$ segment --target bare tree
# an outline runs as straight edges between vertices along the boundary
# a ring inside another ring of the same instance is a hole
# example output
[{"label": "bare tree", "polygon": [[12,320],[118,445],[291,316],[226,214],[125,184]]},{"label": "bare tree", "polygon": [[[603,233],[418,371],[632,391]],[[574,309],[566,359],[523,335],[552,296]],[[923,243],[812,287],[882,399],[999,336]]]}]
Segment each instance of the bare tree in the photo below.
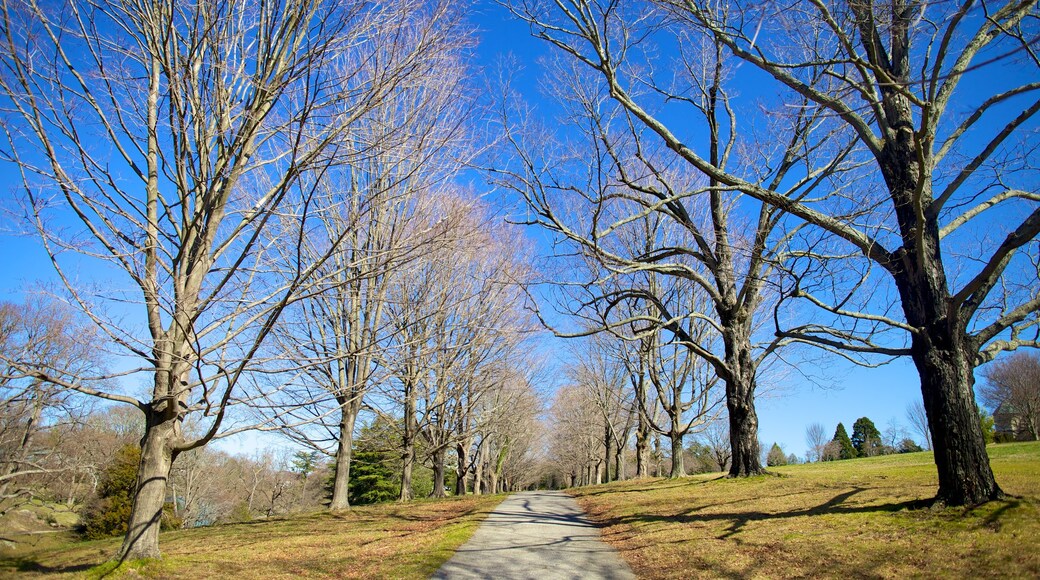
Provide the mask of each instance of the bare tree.
[{"label": "bare tree", "polygon": [[916,400],[907,406],[906,412],[906,416],[911,428],[915,434],[919,435],[924,443],[927,450],[932,450],[932,438],[926,411],[923,402],[919,400]]},{"label": "bare tree", "polygon": [[722,420],[717,420],[708,424],[703,433],[704,440],[710,451],[712,456],[720,471],[726,470],[731,459],[731,452],[730,439],[726,422]]},{"label": "bare tree", "polygon": [[[708,362],[725,386],[732,450],[730,476],[755,475],[763,470],[758,452],[756,390],[774,353],[790,339],[761,331],[775,296],[769,281],[775,278],[775,259],[800,226],[789,226],[784,208],[750,199],[716,178],[718,173],[739,172],[763,188],[776,188],[783,184],[798,199],[813,195],[826,175],[844,172],[845,152],[823,168],[804,169],[835,130],[822,112],[803,107],[803,97],[784,104],[805,113],[776,117],[769,128],[747,128],[749,132],[766,132],[775,144],[754,150],[741,147],[738,128],[744,129],[730,98],[730,59],[712,42],[678,35],[673,39],[682,52],[668,76],[653,75],[657,63],[641,63],[635,67],[648,73],[636,81],[638,94],[689,107],[686,113],[704,124],[695,148],[705,151],[715,172],[704,172],[672,151],[629,110],[610,72],[605,85],[595,76],[616,66],[628,73],[627,55],[642,54],[640,43],[650,35],[630,29],[655,12],[645,6],[577,1],[551,5],[523,2],[510,3],[514,13],[531,24],[535,35],[559,49],[562,61],[550,72],[561,102],[568,104],[576,127],[584,134],[553,149],[551,135],[526,136],[512,130],[508,138],[514,149],[515,167],[494,169],[506,184],[523,193],[534,213],[531,222],[546,228],[600,262],[608,273],[617,277],[648,270],[687,281],[709,297],[704,309],[691,314],[688,304],[671,305],[645,287],[623,285],[593,297],[610,307],[622,299],[638,299],[653,307],[658,323],[675,333],[694,354]],[[721,338],[712,350],[685,334],[680,321],[690,314],[711,320]],[[640,245],[616,243],[626,230],[649,223]],[[506,116],[505,125],[530,126],[529,119]]]},{"label": "bare tree", "polygon": [[[36,227],[70,296],[124,355],[136,358],[154,386],[145,400],[44,374],[36,376],[93,395],[138,407],[146,416],[138,486],[121,558],[159,557],[158,532],[168,473],[176,455],[204,445],[219,434],[237,385],[285,306],[298,296],[334,245],[317,262],[295,261],[288,279],[269,276],[271,249],[261,232],[276,225],[285,233],[282,244],[296,244],[306,233],[316,185],[345,155],[340,145],[355,121],[403,84],[437,44],[428,33],[440,19],[455,19],[445,4],[418,7],[408,0],[378,4],[312,1],[284,4],[65,2],[59,8],[21,1],[4,3],[0,30],[4,42],[0,83],[7,113],[5,157],[14,162],[22,181],[27,220]],[[67,272],[71,264],[98,258],[110,280],[100,288],[87,288]],[[186,438],[180,428],[185,417],[195,412],[208,418],[201,438]],[[274,218],[291,204],[295,220]],[[53,227],[58,222],[76,224],[71,228]]]},{"label": "bare tree", "polygon": [[986,379],[980,390],[980,396],[984,404],[991,408],[995,419],[999,414],[1007,418],[1006,426],[1016,437],[1037,440],[1040,435],[1040,357],[1034,352],[1021,352],[997,360],[984,369],[983,375]]},{"label": "bare tree", "polygon": [[598,479],[601,475],[603,440],[589,426],[597,423],[599,412],[593,402],[589,400],[586,390],[577,385],[569,384],[557,388],[550,410],[549,442],[550,456],[554,463],[554,469],[560,473],[569,486],[577,486],[599,483]]},{"label": "bare tree", "polygon": [[0,302],[0,503],[4,512],[18,505],[14,498],[31,499],[35,494],[29,483],[43,474],[80,470],[81,466],[63,461],[64,454],[57,452],[60,438],[51,434],[65,434],[74,429],[89,409],[82,397],[73,391],[65,390],[34,375],[40,373],[71,380],[81,376],[99,375],[101,371],[97,334],[94,328],[77,320],[73,310],[53,300],[38,296],[29,296],[24,304]]},{"label": "bare tree", "polygon": [[319,185],[329,211],[318,211],[319,228],[315,228],[299,248],[285,248],[317,259],[349,231],[320,271],[323,285],[289,310],[276,334],[291,369],[289,393],[278,393],[283,404],[290,407],[284,430],[296,441],[335,456],[335,472],[330,510],[347,509],[352,437],[366,395],[376,379],[380,352],[392,327],[384,317],[388,295],[396,274],[425,253],[446,232],[424,218],[431,209],[437,186],[452,176],[465,157],[466,101],[457,80],[463,73],[460,53],[467,38],[454,29],[456,23],[443,20],[437,23],[442,29],[426,31],[440,48],[410,73],[414,78],[360,119],[347,146],[355,151],[353,162]]},{"label": "bare tree", "polygon": [[[518,285],[524,282],[523,245],[515,230],[494,222],[485,206],[462,196],[442,196],[440,209],[427,218],[443,225],[446,233],[438,245],[409,267],[407,274],[396,279],[386,313],[394,330],[382,358],[392,380],[386,383],[388,399],[403,410],[403,449],[402,500],[411,499],[411,470],[415,461],[429,459],[434,472],[434,496],[444,495],[445,461],[449,452],[472,437],[478,427],[473,411],[509,374],[510,362],[530,324],[522,308],[524,301]],[[415,458],[417,437],[423,440],[426,457]]]},{"label": "bare tree", "polygon": [[806,427],[805,436],[806,443],[808,448],[807,459],[811,462],[821,461],[823,457],[824,448],[829,441],[829,439],[826,435],[825,427],[820,422],[815,422],[810,424]]},{"label": "bare tree", "polygon": [[[1040,213],[1029,167],[1035,166],[1036,148],[1029,142],[1028,127],[1040,104],[1028,97],[1040,87],[1034,80],[1040,64],[1024,26],[1035,17],[1036,2],[895,3],[819,2],[795,11],[776,4],[709,3],[692,0],[661,1],[655,6],[577,1],[561,2],[551,15],[530,4],[516,10],[536,24],[535,32],[602,81],[606,94],[625,111],[627,119],[657,136],[661,144],[721,188],[737,190],[802,220],[839,241],[843,263],[864,262],[855,272],[878,267],[898,295],[901,317],[879,302],[871,302],[873,313],[847,309],[847,287],[830,294],[794,289],[793,295],[845,321],[846,326],[820,325],[796,326],[780,334],[832,348],[912,357],[918,369],[932,436],[939,479],[938,500],[950,505],[976,504],[1002,495],[990,468],[973,396],[973,368],[1004,350],[1037,344],[1037,314],[1040,298],[1035,280]],[[702,39],[756,70],[787,98],[800,102],[795,113],[835,125],[833,138],[806,158],[801,174],[826,180],[826,189],[853,183],[828,175],[843,159],[855,164],[856,196],[804,196],[804,187],[762,181],[757,174],[730,170],[686,142],[677,125],[658,108],[670,96],[647,90],[661,71],[645,59],[656,38],[678,44],[677,66],[690,62],[681,39]],[[1005,81],[986,76],[994,54],[1016,61],[1020,74]],[[863,333],[883,326],[905,333],[909,346],[878,344]],[[967,230],[996,207],[1008,212],[982,240]],[[983,97],[962,96],[957,90],[966,78],[985,90]],[[875,288],[874,284],[850,281],[854,288]],[[809,249],[806,258],[824,257]]]}]

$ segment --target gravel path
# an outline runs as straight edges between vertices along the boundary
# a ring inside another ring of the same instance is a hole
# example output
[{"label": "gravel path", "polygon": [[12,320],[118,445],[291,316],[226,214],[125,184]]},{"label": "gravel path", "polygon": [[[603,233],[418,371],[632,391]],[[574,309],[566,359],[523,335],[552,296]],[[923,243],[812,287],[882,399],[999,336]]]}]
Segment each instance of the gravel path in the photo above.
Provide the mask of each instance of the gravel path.
[{"label": "gravel path", "polygon": [[538,491],[518,493],[510,496],[497,507],[475,533],[432,578],[441,580],[484,579],[506,580],[533,579],[612,579],[623,580],[634,579],[634,575],[615,550],[601,540],[599,531],[586,520],[583,512],[574,499],[563,492]]}]

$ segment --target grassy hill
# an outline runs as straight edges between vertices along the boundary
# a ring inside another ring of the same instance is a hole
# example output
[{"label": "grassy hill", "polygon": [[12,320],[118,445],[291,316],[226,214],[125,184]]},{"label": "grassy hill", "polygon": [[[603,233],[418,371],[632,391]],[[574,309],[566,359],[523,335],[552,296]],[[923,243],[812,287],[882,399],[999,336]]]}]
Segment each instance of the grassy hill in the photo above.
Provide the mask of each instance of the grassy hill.
[{"label": "grassy hill", "polygon": [[858,578],[951,577],[1040,578],[1040,443],[1013,443],[988,447],[998,482],[1009,498],[974,509],[934,509],[929,504],[937,489],[937,479],[930,452],[775,468],[774,475],[733,481],[716,474],[677,480],[628,481],[574,491],[592,519],[602,525],[605,539],[620,550],[640,578],[854,577]]},{"label": "grassy hill", "polygon": [[106,574],[113,566],[104,562],[118,550],[120,538],[85,542],[52,536],[36,537],[12,550],[0,551],[0,578],[29,578],[54,575],[76,577],[231,578],[236,580],[294,578],[428,578],[469,536],[504,496],[469,496],[465,498],[359,507],[336,515],[326,513],[162,533],[163,560],[131,563],[114,574]]}]

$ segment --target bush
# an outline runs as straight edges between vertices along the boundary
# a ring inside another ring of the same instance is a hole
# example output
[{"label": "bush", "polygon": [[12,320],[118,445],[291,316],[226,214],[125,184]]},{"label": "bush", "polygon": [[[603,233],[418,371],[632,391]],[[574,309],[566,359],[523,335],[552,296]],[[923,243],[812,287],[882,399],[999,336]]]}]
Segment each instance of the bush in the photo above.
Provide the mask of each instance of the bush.
[{"label": "bush", "polygon": [[[141,452],[137,445],[127,445],[117,450],[115,458],[102,473],[98,488],[98,497],[88,503],[83,514],[83,535],[90,540],[125,534],[127,532],[136,484]],[[164,506],[161,526],[164,530],[180,528],[181,521],[174,515],[172,503]]]},{"label": "bush", "polygon": [[916,442],[909,438],[904,438],[900,443],[898,449],[898,453],[907,453],[918,452],[925,451]]}]

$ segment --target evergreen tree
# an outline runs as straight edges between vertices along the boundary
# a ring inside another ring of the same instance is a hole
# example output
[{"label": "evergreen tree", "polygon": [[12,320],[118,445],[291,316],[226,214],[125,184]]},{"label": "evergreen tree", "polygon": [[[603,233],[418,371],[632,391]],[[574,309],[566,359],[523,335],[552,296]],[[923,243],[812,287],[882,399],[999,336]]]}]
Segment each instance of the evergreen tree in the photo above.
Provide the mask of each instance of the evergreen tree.
[{"label": "evergreen tree", "polygon": [[780,446],[776,443],[774,443],[768,452],[766,460],[767,466],[771,467],[787,465],[787,458]]},{"label": "evergreen tree", "polygon": [[881,454],[883,446],[880,433],[872,421],[866,417],[860,417],[854,424],[854,429],[851,437],[851,441],[856,450],[859,457],[869,457]]},{"label": "evergreen tree", "polygon": [[858,455],[857,451],[850,438],[843,424],[839,423],[832,441],[837,444],[839,451],[839,459],[849,459],[857,457]]},{"label": "evergreen tree", "polygon": [[363,505],[397,500],[400,485],[399,477],[392,468],[393,462],[393,455],[387,452],[375,449],[356,448],[352,455],[351,468],[351,475],[348,486],[348,498],[351,505]]}]

